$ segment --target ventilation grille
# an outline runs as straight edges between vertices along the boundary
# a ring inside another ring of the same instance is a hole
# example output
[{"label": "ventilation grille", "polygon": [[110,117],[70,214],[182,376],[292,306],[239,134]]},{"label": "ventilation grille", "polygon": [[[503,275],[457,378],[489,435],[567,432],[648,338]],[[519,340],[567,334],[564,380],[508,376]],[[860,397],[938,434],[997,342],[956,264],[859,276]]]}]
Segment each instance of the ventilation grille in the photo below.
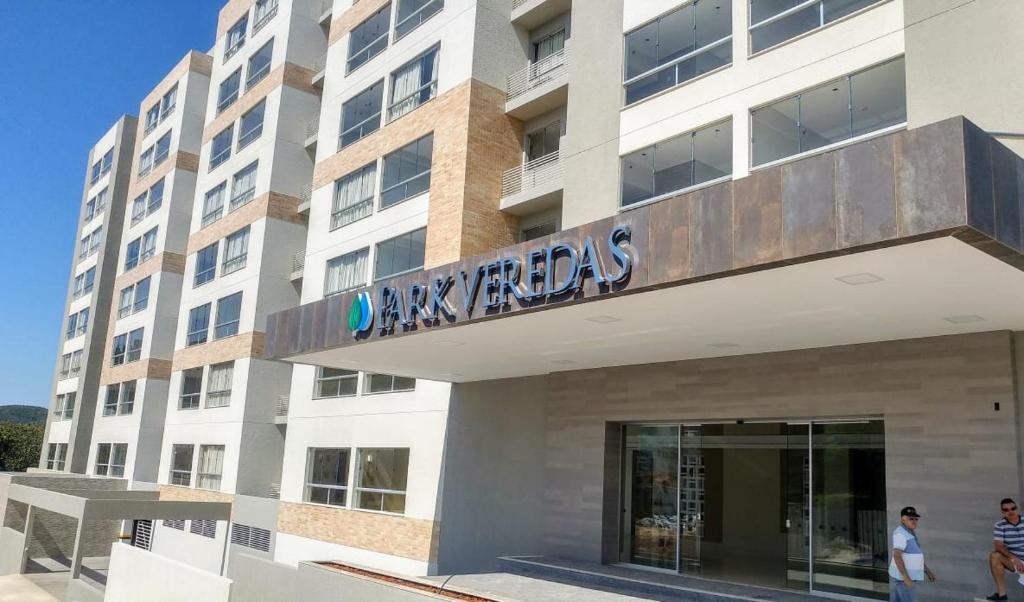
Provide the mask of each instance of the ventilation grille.
[{"label": "ventilation grille", "polygon": [[134,528],[132,532],[131,544],[135,547],[146,550],[150,550],[152,541],[152,520],[134,520]]},{"label": "ventilation grille", "polygon": [[264,552],[269,552],[270,548],[270,540],[271,532],[265,529],[234,523],[232,527],[231,543],[247,547]]},{"label": "ventilation grille", "polygon": [[216,535],[216,520],[192,520],[190,528],[191,533],[210,538],[214,538]]},{"label": "ventilation grille", "polygon": [[162,526],[184,531],[185,526],[185,520],[163,520]]}]

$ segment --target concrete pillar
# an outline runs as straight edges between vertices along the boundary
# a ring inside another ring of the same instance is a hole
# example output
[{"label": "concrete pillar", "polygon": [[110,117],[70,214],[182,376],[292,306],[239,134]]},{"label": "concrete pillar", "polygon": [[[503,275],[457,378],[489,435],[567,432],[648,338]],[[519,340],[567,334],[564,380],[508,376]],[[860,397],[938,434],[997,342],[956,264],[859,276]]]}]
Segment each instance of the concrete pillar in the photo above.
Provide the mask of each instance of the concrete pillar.
[{"label": "concrete pillar", "polygon": [[78,520],[71,568],[71,578],[75,579],[79,578],[81,569],[82,555],[82,542],[85,518],[83,517]]},{"label": "concrete pillar", "polygon": [[34,506],[28,504],[25,521],[24,532],[24,545],[19,570],[20,575],[26,572],[27,563],[29,558],[29,551],[32,538],[32,533],[35,516]]}]

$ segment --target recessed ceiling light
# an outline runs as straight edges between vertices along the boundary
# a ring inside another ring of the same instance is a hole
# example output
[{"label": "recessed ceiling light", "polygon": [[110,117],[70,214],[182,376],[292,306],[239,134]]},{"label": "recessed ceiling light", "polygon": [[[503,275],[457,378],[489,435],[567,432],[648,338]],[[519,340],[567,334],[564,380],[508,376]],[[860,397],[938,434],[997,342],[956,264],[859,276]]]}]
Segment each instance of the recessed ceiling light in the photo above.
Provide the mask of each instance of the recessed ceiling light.
[{"label": "recessed ceiling light", "polygon": [[567,359],[559,359],[555,360],[551,360],[551,364],[566,365],[573,364],[577,363],[573,360]]},{"label": "recessed ceiling light", "polygon": [[586,318],[585,319],[592,322],[602,324],[617,322],[622,320],[613,316],[605,315],[598,315]]},{"label": "recessed ceiling light", "polygon": [[883,281],[885,279],[875,274],[864,272],[866,273],[851,274],[835,278],[839,281],[849,285],[860,285],[874,283]]},{"label": "recessed ceiling light", "polygon": [[985,321],[984,317],[977,315],[955,315],[942,318],[946,321],[952,324],[967,324]]},{"label": "recessed ceiling light", "polygon": [[443,340],[436,343],[438,346],[449,347],[456,347],[464,345],[464,343],[456,341],[448,340]]},{"label": "recessed ceiling light", "polygon": [[707,344],[710,347],[721,349],[734,348],[741,346],[739,344],[732,342],[720,342],[716,343]]}]

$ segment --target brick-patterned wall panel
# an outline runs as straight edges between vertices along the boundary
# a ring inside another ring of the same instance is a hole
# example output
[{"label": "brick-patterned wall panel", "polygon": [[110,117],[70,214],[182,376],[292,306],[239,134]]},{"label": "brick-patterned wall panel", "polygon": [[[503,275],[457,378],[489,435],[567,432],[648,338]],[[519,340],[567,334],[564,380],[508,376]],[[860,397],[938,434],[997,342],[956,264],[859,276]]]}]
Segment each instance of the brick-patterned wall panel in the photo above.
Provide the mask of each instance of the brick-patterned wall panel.
[{"label": "brick-patterned wall panel", "polygon": [[169,485],[159,485],[159,499],[162,501],[187,501],[210,502],[219,502],[232,503],[234,496],[228,493]]},{"label": "brick-patterned wall panel", "polygon": [[230,27],[234,25],[255,3],[256,0],[229,0],[221,9],[218,18],[217,31],[216,36],[218,43],[220,37],[224,35]]},{"label": "brick-patterned wall panel", "polygon": [[[181,169],[193,172],[198,172],[199,156],[194,154],[178,150],[141,178],[138,178],[138,164],[133,165],[132,182],[129,188],[128,199],[128,209],[130,210],[131,202],[136,197],[144,192],[175,169]],[[141,152],[136,154],[136,160]]]},{"label": "brick-patterned wall panel", "polygon": [[363,0],[356,3],[332,20],[330,28],[328,45],[332,45],[346,36],[353,28],[361,23],[382,7],[390,2],[390,0]]},{"label": "brick-patterned wall panel", "polygon": [[99,382],[100,386],[134,380],[148,379],[169,380],[172,366],[171,361],[166,359],[148,358],[138,361],[115,366],[109,365],[109,357],[104,357],[105,364]]},{"label": "brick-patterned wall panel", "polygon": [[[209,77],[212,72],[212,66],[213,60],[212,56],[196,51],[190,51],[151,91],[140,103],[138,115],[142,116],[139,120],[136,138],[137,144],[141,144],[144,138],[145,118],[146,112],[179,82],[190,70]],[[141,150],[137,146],[136,151],[136,157]]]},{"label": "brick-patterned wall panel", "polygon": [[299,199],[276,192],[269,192],[258,197],[214,223],[193,234],[189,237],[186,254],[190,255],[211,244],[232,234],[242,228],[266,217],[302,224],[306,223],[307,219],[305,215],[298,213]]},{"label": "brick-patterned wall panel", "polygon": [[436,556],[438,524],[430,520],[297,503],[280,503],[277,528],[279,532],[421,561],[434,561]]},{"label": "brick-patterned wall panel", "polygon": [[284,85],[312,94],[317,94],[311,82],[314,74],[311,70],[291,63],[284,63],[273,70],[253,87],[246,90],[239,99],[221,113],[205,126],[203,134],[203,144],[207,143],[247,112],[266,98],[270,93]]},{"label": "brick-patterned wall panel", "polygon": [[251,357],[262,357],[264,345],[264,332],[248,332],[178,350],[174,353],[173,372],[233,360]]}]

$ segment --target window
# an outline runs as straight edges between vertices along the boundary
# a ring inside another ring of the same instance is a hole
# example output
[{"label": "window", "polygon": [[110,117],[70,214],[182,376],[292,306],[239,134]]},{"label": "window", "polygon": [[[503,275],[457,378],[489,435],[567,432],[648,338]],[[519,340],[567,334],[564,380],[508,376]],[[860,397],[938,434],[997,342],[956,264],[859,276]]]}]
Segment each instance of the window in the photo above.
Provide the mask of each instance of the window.
[{"label": "window", "polygon": [[232,361],[210,366],[210,374],[206,399],[206,408],[226,407],[230,404],[230,400],[233,378],[233,368],[234,362]]},{"label": "window", "polygon": [[350,73],[384,50],[388,44],[388,32],[390,21],[390,4],[387,4],[367,19],[352,29],[349,38],[347,68]]},{"label": "window", "polygon": [[48,447],[48,452],[46,464],[46,468],[50,470],[64,471],[67,452],[67,443],[50,443]]},{"label": "window", "polygon": [[430,185],[433,133],[384,156],[380,205],[382,209],[389,207],[428,190]]},{"label": "window", "polygon": [[342,506],[347,506],[348,474],[350,453],[350,449],[328,448],[309,448],[307,458],[307,471],[305,497],[305,501],[315,503]]},{"label": "window", "polygon": [[72,353],[62,354],[60,367],[59,372],[59,379],[67,379],[70,375],[70,370]]},{"label": "window", "polygon": [[162,521],[163,526],[165,527],[183,531],[185,526],[185,521],[176,519],[166,519]]},{"label": "window", "polygon": [[141,357],[144,329],[140,328],[131,331],[128,335],[127,342],[126,362],[138,361]]},{"label": "window", "polygon": [[128,415],[133,412],[136,390],[136,381],[134,380],[120,384],[120,395],[118,405],[118,415]]},{"label": "window", "polygon": [[381,393],[411,391],[415,389],[416,380],[413,378],[403,377],[385,374],[377,374],[367,373],[364,378],[364,393],[370,394]]},{"label": "window", "polygon": [[222,276],[229,274],[244,268],[247,260],[247,251],[250,229],[249,225],[244,228],[227,237],[225,241],[225,250],[221,273]]},{"label": "window", "polygon": [[560,121],[556,121],[544,127],[530,132],[526,136],[526,143],[525,158],[528,163],[549,155],[558,151],[560,146],[561,132],[561,125]]},{"label": "window", "polygon": [[151,280],[151,277],[146,277],[138,282],[121,290],[118,305],[118,317],[119,319],[143,310],[147,307]]},{"label": "window", "polygon": [[335,186],[331,218],[331,230],[335,229],[372,215],[376,176],[376,161],[349,175],[344,176],[335,182]]},{"label": "window", "polygon": [[206,343],[208,336],[209,319],[211,307],[210,303],[193,308],[189,311],[188,327],[186,337],[186,346],[192,346],[197,344]]},{"label": "window", "polygon": [[240,67],[222,81],[219,87],[217,110],[218,114],[230,106],[237,100],[241,81],[242,68]]},{"label": "window", "polygon": [[97,253],[99,249],[100,245],[102,241],[102,234],[103,230],[102,225],[92,232],[90,239],[89,255]]},{"label": "window", "polygon": [[100,211],[105,208],[107,201],[109,197],[109,188],[104,188],[99,192],[95,198],[96,200],[96,211]]},{"label": "window", "polygon": [[624,80],[626,105],[633,103],[732,63],[732,47],[731,40],[732,22],[731,3],[697,0],[657,19],[625,35],[625,63]]},{"label": "window", "polygon": [[71,359],[69,372],[69,376],[73,377],[78,375],[80,371],[81,363],[83,352],[82,350],[77,350],[71,353]]},{"label": "window", "polygon": [[343,104],[342,108],[341,129],[339,145],[339,150],[379,129],[383,100],[383,80],[380,80],[369,88],[361,92]]},{"label": "window", "polygon": [[191,476],[193,459],[194,445],[188,444],[172,444],[171,463],[169,481],[171,485],[189,486],[191,481]]},{"label": "window", "polygon": [[126,255],[124,269],[126,271],[131,269],[138,265],[141,245],[141,239],[135,239],[128,244],[126,250]]},{"label": "window", "polygon": [[155,151],[154,147],[150,147],[144,151],[140,157],[138,175],[140,177],[149,173],[153,166],[153,160]]},{"label": "window", "polygon": [[196,487],[201,489],[218,490],[220,489],[225,446],[221,445],[201,445],[198,462],[196,478]]},{"label": "window", "polygon": [[158,102],[147,111],[145,122],[145,129],[144,134],[148,134],[154,130],[159,123],[160,103]]},{"label": "window", "polygon": [[123,443],[118,444],[104,443],[100,443],[97,447],[97,456],[95,470],[95,475],[123,478],[125,469],[127,452],[127,444]]},{"label": "window", "polygon": [[366,284],[369,249],[365,248],[332,259],[327,262],[324,292],[325,296],[336,294]]},{"label": "window", "polygon": [[902,57],[822,85],[755,110],[751,112],[752,136],[752,164],[756,166],[906,123],[906,105],[904,61]]},{"label": "window", "polygon": [[171,132],[169,131],[156,141],[155,150],[155,155],[153,161],[154,167],[162,163],[169,156],[171,141]]},{"label": "window", "polygon": [[731,120],[716,124],[666,140],[623,156],[621,160],[621,206],[625,207],[637,203],[661,197],[706,182],[729,176],[732,172],[732,133]]},{"label": "window", "polygon": [[86,203],[83,221],[88,222],[92,220],[96,213],[95,203],[95,199],[91,199]]},{"label": "window", "polygon": [[355,506],[361,509],[398,513],[404,513],[408,473],[409,449],[366,448],[357,450],[357,460],[355,496]]},{"label": "window", "polygon": [[211,281],[215,278],[216,272],[219,242],[215,242],[197,252],[196,257],[196,269],[194,279],[194,288]]},{"label": "window", "polygon": [[200,400],[203,377],[203,367],[184,370],[182,373],[182,382],[179,403],[179,409],[198,409],[200,404]]},{"label": "window", "polygon": [[233,123],[214,137],[211,143],[211,156],[209,166],[211,170],[215,168],[231,157],[233,132]]},{"label": "window", "polygon": [[422,228],[379,243],[376,249],[374,276],[376,281],[387,277],[422,268],[424,259],[426,229]]},{"label": "window", "polygon": [[78,257],[80,261],[88,256],[89,249],[90,237],[91,236],[87,235],[81,239],[80,244]]},{"label": "window", "polygon": [[252,526],[234,523],[231,529],[231,543],[247,547],[265,552],[269,552],[270,548],[271,531]]},{"label": "window", "polygon": [[102,159],[101,175],[108,173],[112,169],[113,155],[113,149],[109,149],[104,155]]},{"label": "window", "polygon": [[816,1],[798,0],[750,0],[750,30],[751,52],[756,53],[828,24],[878,2],[880,0],[820,0]]},{"label": "window", "polygon": [[66,341],[76,337],[77,327],[78,312],[69,314],[67,322],[65,337]]},{"label": "window", "polygon": [[76,392],[57,395],[55,406],[54,415],[54,420],[70,420],[73,418],[76,401]]},{"label": "window", "polygon": [[190,532],[194,534],[209,538],[215,538],[216,534],[216,528],[217,520],[194,520],[191,521]]},{"label": "window", "polygon": [[232,183],[232,194],[229,206],[229,211],[233,211],[242,206],[250,202],[255,196],[256,181],[258,161],[255,161],[238,172],[234,175]]},{"label": "window", "polygon": [[150,287],[151,277],[146,277],[138,282],[135,286],[134,302],[133,307],[133,313],[141,311],[147,307]]},{"label": "window", "polygon": [[201,226],[205,227],[217,221],[222,217],[226,187],[226,182],[223,182],[218,185],[206,193],[204,200],[202,219]]},{"label": "window", "polygon": [[66,338],[69,339],[85,334],[88,328],[89,316],[89,309],[88,307],[78,312],[69,315],[66,333]]},{"label": "window", "polygon": [[239,150],[260,137],[262,133],[266,101],[264,100],[242,115],[240,120],[238,146]]},{"label": "window", "polygon": [[112,365],[115,366],[125,363],[126,348],[127,340],[127,334],[122,334],[114,337],[112,344]]},{"label": "window", "polygon": [[151,214],[161,207],[164,193],[164,178],[160,178],[148,191],[148,197],[147,214]]},{"label": "window", "polygon": [[146,209],[147,193],[144,192],[134,199],[131,210],[131,225],[133,226],[141,221],[146,217]]},{"label": "window", "polygon": [[120,388],[118,384],[112,384],[106,386],[106,395],[103,410],[103,416],[113,416],[117,414],[118,402],[120,392]]},{"label": "window", "polygon": [[276,15],[278,8],[278,0],[257,0],[254,11],[253,26],[253,31],[254,35],[259,30]]},{"label": "window", "polygon": [[391,91],[388,112],[388,122],[392,121],[406,114],[434,97],[437,92],[437,82],[439,58],[439,48],[436,46],[419,57],[407,63],[391,74]]},{"label": "window", "polygon": [[248,19],[248,12],[228,30],[225,39],[224,61],[226,61],[244,46],[246,38]]},{"label": "window", "polygon": [[98,162],[94,163],[91,169],[90,184],[94,184],[97,182],[101,175],[102,164],[101,161],[96,161]]},{"label": "window", "polygon": [[249,58],[246,85],[247,90],[251,89],[254,85],[266,77],[270,71],[271,61],[273,50],[273,39],[271,39]]},{"label": "window", "polygon": [[93,290],[95,282],[95,276],[96,268],[94,267],[88,269],[84,274],[84,281],[82,290],[82,294],[89,294]]},{"label": "window", "polygon": [[134,285],[121,289],[120,293],[118,307],[118,319],[123,318],[131,314],[132,310],[134,293]]},{"label": "window", "polygon": [[176,83],[161,99],[160,108],[160,120],[161,122],[169,116],[174,110],[176,105],[177,85]]},{"label": "window", "polygon": [[357,386],[358,372],[349,370],[324,367],[317,367],[314,398],[328,398],[348,396],[354,396],[357,392]]},{"label": "window", "polygon": [[218,300],[215,327],[214,338],[218,339],[237,334],[239,329],[240,316],[242,293],[239,292]]},{"label": "window", "polygon": [[141,262],[145,261],[155,256],[158,228],[154,227],[143,235],[139,260]]},{"label": "window", "polygon": [[558,227],[557,222],[553,221],[523,229],[520,233],[520,242],[525,242],[547,236],[553,234],[558,231]]},{"label": "window", "polygon": [[398,0],[395,30],[395,39],[400,38],[410,32],[443,8],[443,0]]}]

